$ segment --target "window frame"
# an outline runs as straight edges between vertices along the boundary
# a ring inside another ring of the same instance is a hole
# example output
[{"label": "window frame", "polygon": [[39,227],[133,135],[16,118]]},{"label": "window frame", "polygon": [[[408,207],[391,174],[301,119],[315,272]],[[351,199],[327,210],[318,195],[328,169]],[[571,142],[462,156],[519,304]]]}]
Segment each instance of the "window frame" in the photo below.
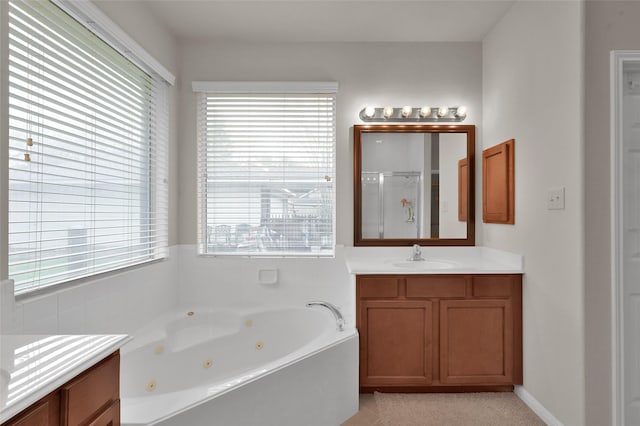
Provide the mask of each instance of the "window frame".
[{"label": "window frame", "polygon": [[[197,211],[197,254],[204,257],[287,258],[335,257],[336,237],[336,206],[337,192],[336,183],[337,115],[336,110],[338,86],[337,82],[266,82],[220,81],[213,82],[207,81],[193,81],[192,87],[197,103],[197,150],[198,154],[197,165],[198,174],[197,191],[198,206]],[[300,250],[234,251],[208,251],[209,239],[209,225],[207,217],[207,177],[206,173],[207,159],[204,153],[207,148],[207,140],[205,134],[208,127],[201,110],[206,103],[206,97],[220,95],[241,96],[245,95],[250,96],[269,95],[287,97],[285,96],[307,95],[331,98],[333,104],[331,122],[332,135],[331,144],[331,162],[330,171],[326,173],[331,177],[331,221],[330,249],[314,250],[309,252]]]},{"label": "window frame", "polygon": [[[156,118],[161,117],[159,130],[153,130],[154,136],[148,135],[149,145],[149,152],[163,151],[161,160],[156,165],[150,160],[145,162],[149,175],[147,189],[148,202],[156,206],[149,211],[154,212],[160,208],[164,217],[168,216],[168,190],[167,177],[168,173],[169,117],[169,86],[175,84],[175,77],[91,2],[80,2],[65,0],[49,0],[53,7],[57,7],[143,71],[151,76],[155,82],[154,88],[159,89],[154,93],[152,104],[158,106],[160,111],[154,111]],[[0,165],[0,197],[2,201],[0,209],[0,280],[9,278],[9,155],[3,155],[9,152],[9,36],[9,2],[0,2],[0,70],[0,137],[0,149],[2,153]],[[102,275],[120,272],[134,267],[168,257],[168,219],[161,225],[155,224],[155,228],[161,226],[162,244],[149,244],[149,248],[154,253],[151,258],[106,270],[69,278],[50,284],[28,288],[16,288],[15,295],[23,297],[27,295],[56,290],[64,286],[97,278]],[[153,149],[152,146],[158,143],[162,144]]]}]

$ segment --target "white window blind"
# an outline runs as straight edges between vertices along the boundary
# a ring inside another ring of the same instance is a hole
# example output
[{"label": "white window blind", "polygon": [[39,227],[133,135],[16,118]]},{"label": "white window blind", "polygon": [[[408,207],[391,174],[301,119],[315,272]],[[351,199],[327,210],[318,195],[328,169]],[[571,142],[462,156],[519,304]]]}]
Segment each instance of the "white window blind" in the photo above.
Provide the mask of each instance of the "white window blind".
[{"label": "white window blind", "polygon": [[[289,256],[330,256],[334,254],[335,234],[335,112],[336,98],[334,93],[198,93],[198,130],[199,148],[198,155],[199,197],[199,252],[203,254]],[[194,91],[199,86],[194,82]]]},{"label": "white window blind", "polygon": [[58,7],[47,1],[29,1],[9,0],[9,277],[15,280],[16,293],[22,293],[79,278],[138,264],[166,256],[167,238],[167,86],[165,81],[139,68]]}]

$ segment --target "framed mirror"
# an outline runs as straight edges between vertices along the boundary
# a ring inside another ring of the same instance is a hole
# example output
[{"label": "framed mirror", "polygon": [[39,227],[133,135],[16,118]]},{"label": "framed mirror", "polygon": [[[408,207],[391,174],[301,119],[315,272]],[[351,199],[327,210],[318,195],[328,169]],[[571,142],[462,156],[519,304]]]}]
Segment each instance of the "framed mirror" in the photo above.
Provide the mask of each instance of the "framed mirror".
[{"label": "framed mirror", "polygon": [[423,246],[475,246],[474,178],[475,125],[439,125],[354,125],[354,246],[397,246],[419,244]]}]

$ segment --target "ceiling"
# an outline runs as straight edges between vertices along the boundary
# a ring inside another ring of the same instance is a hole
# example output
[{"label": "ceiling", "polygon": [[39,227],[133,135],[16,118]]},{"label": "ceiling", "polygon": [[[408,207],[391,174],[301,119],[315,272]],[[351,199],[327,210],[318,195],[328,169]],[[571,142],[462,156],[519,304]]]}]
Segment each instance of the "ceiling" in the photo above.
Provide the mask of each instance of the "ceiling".
[{"label": "ceiling", "polygon": [[283,1],[261,0],[138,0],[179,39],[228,41],[271,42],[431,42],[454,41],[480,41],[505,14],[516,0],[340,0],[287,0]]}]

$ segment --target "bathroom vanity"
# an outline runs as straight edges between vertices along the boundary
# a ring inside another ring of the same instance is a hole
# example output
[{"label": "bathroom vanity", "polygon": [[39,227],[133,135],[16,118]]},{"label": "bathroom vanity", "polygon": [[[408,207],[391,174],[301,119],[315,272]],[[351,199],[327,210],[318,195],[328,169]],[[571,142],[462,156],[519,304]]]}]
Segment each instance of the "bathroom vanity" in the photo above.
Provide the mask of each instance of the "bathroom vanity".
[{"label": "bathroom vanity", "polygon": [[128,341],[127,335],[63,336],[30,336],[1,336],[2,354],[0,366],[4,374],[1,391],[0,410],[0,422],[1,426],[36,425],[71,425],[116,426],[120,424],[119,375],[120,360],[119,348]]},{"label": "bathroom vanity", "polygon": [[380,125],[354,125],[354,247],[347,259],[347,266],[354,279],[356,304],[355,320],[360,336],[360,391],[507,391],[522,383],[522,286],[523,262],[521,256],[475,245],[474,179],[475,125]]},{"label": "bathroom vanity", "polygon": [[440,257],[422,262],[413,262],[399,258],[364,256],[347,260],[348,268],[355,278],[356,306],[356,324],[360,337],[360,391],[365,392],[377,391],[410,392],[511,391],[514,384],[522,384],[522,264],[519,256],[480,247],[467,248],[439,248]]},{"label": "bathroom vanity", "polygon": [[435,274],[431,275],[361,275],[356,277],[356,321],[360,336],[360,391],[387,390],[443,391],[450,390],[480,390],[511,390],[513,385],[522,383],[522,311],[521,275],[450,275]]}]

